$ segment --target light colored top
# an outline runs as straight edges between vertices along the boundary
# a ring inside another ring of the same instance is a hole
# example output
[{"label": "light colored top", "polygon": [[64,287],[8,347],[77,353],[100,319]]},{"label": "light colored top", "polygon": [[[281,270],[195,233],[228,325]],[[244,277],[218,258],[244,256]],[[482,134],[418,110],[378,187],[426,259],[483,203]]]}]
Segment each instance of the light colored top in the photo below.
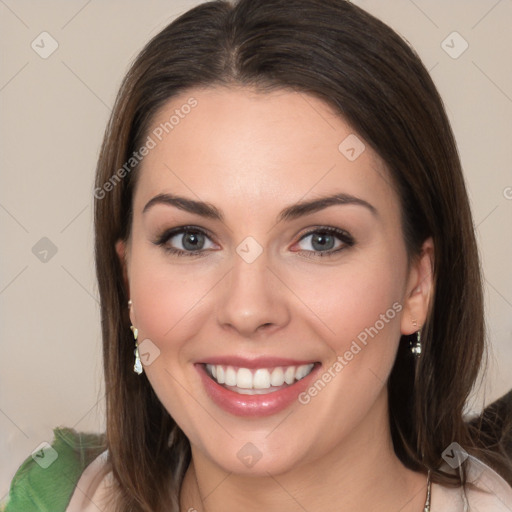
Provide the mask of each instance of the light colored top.
[{"label": "light colored top", "polygon": [[88,466],[82,474],[77,484],[67,508],[65,512],[95,512],[107,510],[107,505],[110,495],[109,493],[112,482],[112,472],[105,473],[105,468],[107,460],[108,450],[105,450]]},{"label": "light colored top", "polygon": [[[112,510],[108,502],[112,495],[113,476],[108,464],[105,438],[103,434],[89,434],[77,432],[72,429],[59,427],[54,430],[55,438],[51,446],[47,446],[27,458],[22,464],[13,478],[9,494],[0,503],[0,512],[95,512]],[[488,466],[473,456],[469,456],[468,464],[468,480],[479,488],[466,487],[466,501],[462,487],[447,487],[432,482],[431,491],[430,512],[512,512],[512,489],[504,479]],[[446,465],[442,469],[448,471],[450,467]]]},{"label": "light colored top", "polygon": [[468,455],[468,481],[478,486],[479,490],[467,487],[466,492],[467,501],[461,487],[451,488],[437,484],[432,484],[431,499],[431,512],[512,512],[512,487],[499,475],[491,468],[473,456]]},{"label": "light colored top", "polygon": [[[473,456],[469,456],[468,471],[468,481],[478,486],[480,490],[467,487],[466,492],[467,502],[462,487],[448,487],[432,482],[430,512],[512,512],[512,489],[504,479],[491,468]],[[87,467],[79,481],[66,512],[97,512],[98,508],[102,511],[108,498],[109,487],[112,481],[110,472],[104,476],[102,468],[105,464],[107,452],[105,451]],[[448,466],[442,469],[448,470]]]}]

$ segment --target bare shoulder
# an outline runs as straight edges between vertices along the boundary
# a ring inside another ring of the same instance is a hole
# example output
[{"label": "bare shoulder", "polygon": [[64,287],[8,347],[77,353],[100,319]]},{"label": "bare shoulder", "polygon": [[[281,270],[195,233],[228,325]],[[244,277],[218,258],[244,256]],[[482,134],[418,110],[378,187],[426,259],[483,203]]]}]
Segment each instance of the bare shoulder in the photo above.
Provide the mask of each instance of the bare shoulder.
[{"label": "bare shoulder", "polygon": [[106,450],[90,463],[82,474],[78,482],[66,511],[67,512],[96,512],[100,510],[107,512],[111,509],[112,486],[113,482],[111,469],[107,457],[108,453]]},{"label": "bare shoulder", "polygon": [[451,488],[436,484],[432,484],[431,508],[432,512],[440,510],[444,512],[461,512],[467,510],[477,510],[481,512],[510,512],[512,508],[512,487],[490,467],[474,457],[469,455],[468,480],[473,484],[466,487],[465,494],[462,488]]}]

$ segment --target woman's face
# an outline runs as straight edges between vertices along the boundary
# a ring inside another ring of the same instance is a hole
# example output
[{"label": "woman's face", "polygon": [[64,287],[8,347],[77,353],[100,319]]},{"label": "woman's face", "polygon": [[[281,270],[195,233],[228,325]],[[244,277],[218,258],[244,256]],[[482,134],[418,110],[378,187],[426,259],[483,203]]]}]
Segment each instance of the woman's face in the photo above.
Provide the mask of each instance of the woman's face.
[{"label": "woman's face", "polygon": [[126,265],[133,325],[138,328],[141,357],[147,377],[160,400],[191,441],[194,455],[232,473],[276,474],[342,450],[359,449],[357,438],[387,429],[386,387],[401,333],[414,333],[424,321],[429,278],[425,257],[409,266],[402,232],[399,200],[383,162],[325,103],[309,95],[284,90],[262,94],[243,88],[190,89],[161,108],[151,127],[133,201],[133,226],[127,247],[120,241],[116,249]]}]

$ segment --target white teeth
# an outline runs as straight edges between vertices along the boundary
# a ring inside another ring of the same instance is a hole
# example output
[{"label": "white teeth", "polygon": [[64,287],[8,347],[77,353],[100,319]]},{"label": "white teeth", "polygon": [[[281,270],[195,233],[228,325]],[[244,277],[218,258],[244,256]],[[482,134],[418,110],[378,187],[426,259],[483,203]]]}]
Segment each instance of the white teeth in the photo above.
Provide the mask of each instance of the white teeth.
[{"label": "white teeth", "polygon": [[270,381],[272,386],[282,386],[284,383],[285,379],[283,369],[280,367],[276,367],[272,372]]},{"label": "white teeth", "polygon": [[236,386],[237,384],[237,374],[233,367],[229,366],[228,366],[226,370],[225,377],[225,384],[228,386]]},{"label": "white teeth", "polygon": [[304,379],[312,370],[315,364],[312,363],[299,366],[277,367],[269,369],[263,368],[252,370],[245,368],[240,368],[236,369],[231,366],[216,365],[206,364],[207,373],[220,384],[224,384],[229,387],[237,388],[238,392],[245,394],[254,394],[253,391],[257,392],[263,390],[276,391],[272,388],[280,387],[284,384],[290,385],[299,380]]},{"label": "white teeth", "polygon": [[287,368],[284,374],[284,376],[286,384],[291,385],[295,380],[295,367],[293,366]]},{"label": "white teeth", "polygon": [[225,382],[225,371],[223,367],[218,365],[216,367],[216,379],[219,384],[224,384]]},{"label": "white teeth", "polygon": [[252,387],[252,376],[251,371],[245,368],[240,368],[237,373],[236,381],[235,385],[239,388],[247,389],[251,389]]},{"label": "white teeth", "polygon": [[270,374],[268,370],[264,369],[257,369],[252,378],[252,387],[256,389],[268,389],[271,384]]},{"label": "white teeth", "polygon": [[298,367],[295,373],[295,378],[298,380],[300,380],[306,376],[310,371],[309,365],[303,365]]}]

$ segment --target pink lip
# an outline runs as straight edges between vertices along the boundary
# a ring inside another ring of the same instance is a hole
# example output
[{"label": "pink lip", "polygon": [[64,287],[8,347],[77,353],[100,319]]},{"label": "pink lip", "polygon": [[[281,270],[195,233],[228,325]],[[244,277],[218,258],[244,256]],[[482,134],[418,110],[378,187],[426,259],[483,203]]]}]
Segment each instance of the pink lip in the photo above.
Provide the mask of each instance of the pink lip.
[{"label": "pink lip", "polygon": [[259,368],[272,368],[282,366],[300,366],[305,364],[309,364],[315,362],[310,360],[304,361],[300,361],[287,358],[263,357],[259,357],[252,359],[245,358],[234,356],[228,356],[224,357],[221,356],[217,357],[212,357],[200,362],[202,364],[222,365],[252,369]]},{"label": "pink lip", "polygon": [[[207,374],[204,364],[195,364],[207,394],[215,404],[227,412],[237,416],[250,417],[263,417],[278,413],[297,401],[298,395],[307,389],[315,379],[321,365],[317,364],[307,376],[291,385],[274,392],[258,395],[243,395],[227,389],[216,382]],[[229,364],[232,366],[239,366],[247,368],[259,367],[264,368],[293,365],[294,363],[283,363],[284,359],[259,358],[257,365],[247,366],[247,360],[243,360],[242,364]],[[241,362],[238,358],[221,358],[221,362],[209,363],[215,359],[208,359],[208,364],[228,364],[226,361]],[[263,360],[266,364],[260,364]],[[299,366],[302,363],[296,362]]]}]

